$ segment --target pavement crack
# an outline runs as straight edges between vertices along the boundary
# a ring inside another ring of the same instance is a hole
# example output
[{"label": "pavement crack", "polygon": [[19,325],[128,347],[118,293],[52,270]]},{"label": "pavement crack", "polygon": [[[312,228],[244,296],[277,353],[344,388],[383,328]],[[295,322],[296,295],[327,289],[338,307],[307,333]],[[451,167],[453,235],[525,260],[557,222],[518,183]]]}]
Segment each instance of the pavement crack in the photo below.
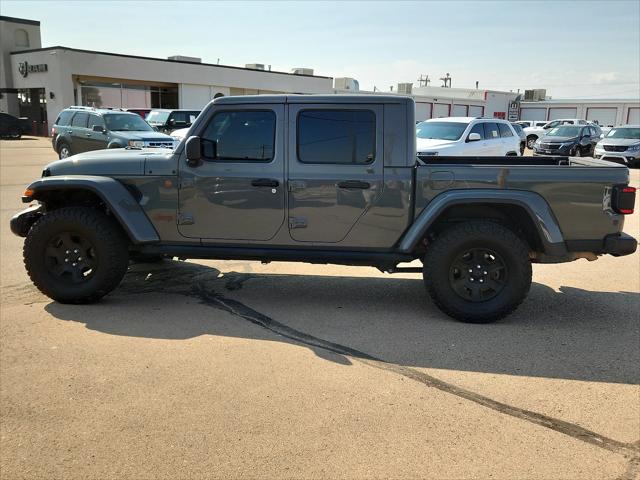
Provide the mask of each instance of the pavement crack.
[{"label": "pavement crack", "polygon": [[251,308],[236,300],[228,298],[207,289],[204,284],[196,283],[192,292],[205,304],[222,310],[239,317],[281,336],[305,345],[350,357],[355,360],[372,367],[394,373],[428,386],[470,401],[503,414],[507,415],[550,429],[581,441],[630,458],[630,467],[621,479],[633,478],[640,468],[640,442],[620,442],[575,424],[546,415],[510,405],[444,381],[416,369],[387,362],[381,359],[347,346],[325,340],[297,330]]}]

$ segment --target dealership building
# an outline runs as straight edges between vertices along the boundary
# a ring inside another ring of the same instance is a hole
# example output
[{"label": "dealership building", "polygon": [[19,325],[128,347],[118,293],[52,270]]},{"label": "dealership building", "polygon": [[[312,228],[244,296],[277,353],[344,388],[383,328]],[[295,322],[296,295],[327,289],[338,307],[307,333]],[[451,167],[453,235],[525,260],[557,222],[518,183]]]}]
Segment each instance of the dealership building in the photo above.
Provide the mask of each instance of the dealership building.
[{"label": "dealership building", "polygon": [[[170,108],[201,109],[211,100],[220,96],[277,93],[294,94],[391,93],[360,91],[356,80],[351,78],[335,78],[315,75],[311,68],[293,68],[290,73],[271,71],[270,65],[250,64],[243,67],[203,63],[197,58],[178,56],[155,58],[55,46],[42,48],[39,21],[0,16],[0,47],[2,60],[0,64],[0,111],[30,119],[34,134],[47,135],[49,123],[53,123],[61,110],[71,105],[116,108]],[[606,126],[627,123],[640,123],[640,103],[638,99],[624,100],[549,100],[543,95],[539,101],[524,101],[524,96],[518,93],[492,90],[424,86],[416,87],[409,83],[402,83],[392,93],[412,96],[416,103],[416,120],[453,116],[480,116],[505,119],[552,120],[558,118],[585,118]]]},{"label": "dealership building", "polygon": [[2,79],[0,85],[0,110],[21,117],[27,117],[40,127],[34,133],[46,132],[48,123],[54,121],[61,110],[71,105],[119,108],[176,108],[201,109],[211,100],[220,96],[235,95],[288,93],[325,94],[333,92],[333,78],[314,75],[312,69],[302,68],[292,69],[291,73],[271,71],[269,66],[254,64],[241,67],[202,63],[198,58],[176,56],[165,59],[93,51],[57,46],[41,48],[40,25],[37,21],[0,16],[0,30],[2,41]]}]

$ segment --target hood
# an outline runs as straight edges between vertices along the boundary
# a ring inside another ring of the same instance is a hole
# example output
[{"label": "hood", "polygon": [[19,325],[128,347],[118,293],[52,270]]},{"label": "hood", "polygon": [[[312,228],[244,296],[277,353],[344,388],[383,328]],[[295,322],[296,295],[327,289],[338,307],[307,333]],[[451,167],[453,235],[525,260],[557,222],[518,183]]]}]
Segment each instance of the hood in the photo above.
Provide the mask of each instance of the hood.
[{"label": "hood", "polygon": [[544,143],[563,143],[576,142],[579,138],[575,136],[568,137],[558,136],[550,136],[546,135],[542,137],[541,137],[540,141]]},{"label": "hood", "polygon": [[82,175],[127,176],[144,175],[144,170],[145,158],[151,154],[158,153],[156,149],[135,149],[122,148],[118,149],[110,149],[86,152],[53,162],[44,167],[49,170],[51,175]]},{"label": "hood", "polygon": [[186,128],[184,128],[175,130],[171,132],[171,137],[175,139],[181,140],[186,136],[190,129],[190,127]]},{"label": "hood", "polygon": [[638,144],[640,143],[640,139],[622,138],[604,138],[599,141],[600,145],[623,146],[628,146]]},{"label": "hood", "polygon": [[171,140],[170,136],[160,132],[152,131],[112,131],[113,134],[123,138],[134,140]]},{"label": "hood", "polygon": [[440,148],[443,147],[452,146],[456,141],[440,139],[429,139],[417,138],[416,143],[417,151],[419,152],[428,149]]}]

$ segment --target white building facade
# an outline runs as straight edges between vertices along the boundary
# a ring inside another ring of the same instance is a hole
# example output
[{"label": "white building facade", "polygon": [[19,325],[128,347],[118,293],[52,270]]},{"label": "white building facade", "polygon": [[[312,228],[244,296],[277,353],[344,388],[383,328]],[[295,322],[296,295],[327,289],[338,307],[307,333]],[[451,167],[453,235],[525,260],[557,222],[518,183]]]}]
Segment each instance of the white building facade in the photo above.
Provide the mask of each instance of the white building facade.
[{"label": "white building facade", "polygon": [[578,118],[596,122],[601,126],[610,127],[626,124],[640,125],[640,99],[568,99],[548,100],[532,102],[520,102],[520,116],[522,120],[545,120],[549,121],[561,118]]}]

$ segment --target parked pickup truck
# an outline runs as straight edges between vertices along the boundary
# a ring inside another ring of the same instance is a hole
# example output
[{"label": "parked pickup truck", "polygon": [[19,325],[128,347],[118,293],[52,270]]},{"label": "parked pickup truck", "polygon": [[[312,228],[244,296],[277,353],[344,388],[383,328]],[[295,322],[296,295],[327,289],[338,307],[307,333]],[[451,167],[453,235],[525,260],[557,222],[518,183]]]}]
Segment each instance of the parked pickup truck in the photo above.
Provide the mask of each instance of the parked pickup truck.
[{"label": "parked pickup truck", "polygon": [[[160,256],[186,258],[308,262],[372,266],[388,273],[422,271],[427,290],[439,308],[454,318],[476,323],[494,321],[512,312],[525,298],[532,280],[532,263],[566,262],[582,258],[593,260],[602,254],[625,255],[635,252],[637,240],[623,233],[624,216],[633,212],[635,195],[626,166],[599,160],[561,157],[416,157],[414,102],[405,97],[356,95],[302,96],[221,97],[210,103],[192,126],[187,137],[171,152],[134,148],[88,152],[48,164],[39,179],[28,185],[22,200],[33,205],[10,220],[13,233],[25,237],[24,260],[30,278],[43,293],[60,302],[82,303],[96,301],[116,287],[127,270],[130,256]],[[422,261],[422,267],[400,265],[415,260]]]}]

